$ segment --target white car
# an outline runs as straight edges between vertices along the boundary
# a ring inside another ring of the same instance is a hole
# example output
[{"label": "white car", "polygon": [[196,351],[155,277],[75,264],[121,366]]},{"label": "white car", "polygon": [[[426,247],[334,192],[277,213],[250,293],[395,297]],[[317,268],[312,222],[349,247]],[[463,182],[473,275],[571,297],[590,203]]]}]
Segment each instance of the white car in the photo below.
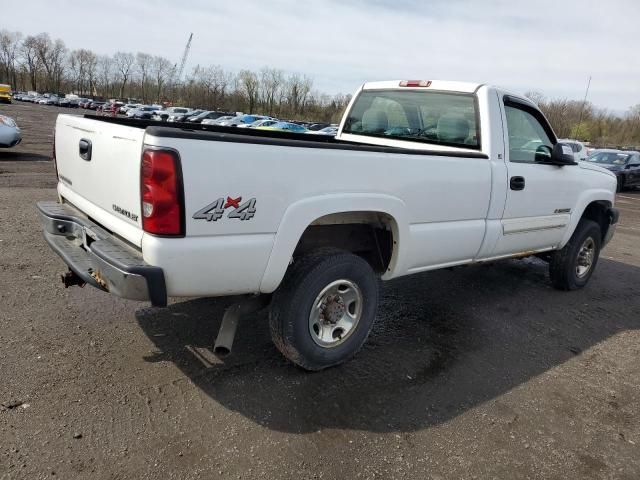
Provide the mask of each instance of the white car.
[{"label": "white car", "polygon": [[22,141],[21,129],[17,125],[14,119],[8,116],[0,115],[0,148],[9,148],[17,145]]},{"label": "white car", "polygon": [[176,117],[180,117],[190,113],[194,109],[183,107],[169,107],[164,109],[156,111],[151,119],[172,122],[174,121]]},{"label": "white car", "polygon": [[236,118],[232,116],[223,116],[216,119],[206,119],[202,120],[201,124],[205,125],[209,125],[224,126],[228,124],[228,122],[234,118]]},{"label": "white car", "polygon": [[571,147],[576,161],[584,161],[588,157],[588,153],[587,148],[583,143],[576,140],[568,139],[558,139],[558,141]]},{"label": "white car", "polygon": [[377,314],[379,281],[439,269],[535,255],[548,259],[551,285],[563,291],[585,287],[596,268],[600,252],[614,234],[619,212],[614,207],[617,178],[610,171],[588,162],[576,162],[570,147],[559,142],[539,107],[525,97],[490,85],[460,82],[407,80],[366,83],[356,92],[346,110],[334,143],[313,135],[294,135],[277,131],[249,129],[219,132],[187,130],[167,124],[133,126],[125,120],[59,115],[56,122],[55,145],[58,201],[37,203],[47,242],[71,269],[63,278],[65,286],[88,284],[111,294],[166,307],[168,297],[228,296],[245,295],[246,300],[230,308],[223,319],[214,351],[229,352],[239,316],[270,302],[270,330],[275,344],[288,359],[307,370],[319,370],[351,359],[365,342]]},{"label": "white car", "polygon": [[257,120],[252,123],[245,123],[238,125],[238,128],[250,128],[267,127],[272,126],[277,123],[278,123],[278,120],[275,120],[270,118],[267,118],[263,119]]},{"label": "white car", "polygon": [[129,118],[140,119],[151,119],[155,114],[157,110],[156,106],[143,105],[137,108],[129,109],[125,115]]},{"label": "white car", "polygon": [[129,104],[122,105],[119,110],[120,113],[125,114],[130,110],[139,108],[143,106],[142,104],[135,104],[127,103]]}]

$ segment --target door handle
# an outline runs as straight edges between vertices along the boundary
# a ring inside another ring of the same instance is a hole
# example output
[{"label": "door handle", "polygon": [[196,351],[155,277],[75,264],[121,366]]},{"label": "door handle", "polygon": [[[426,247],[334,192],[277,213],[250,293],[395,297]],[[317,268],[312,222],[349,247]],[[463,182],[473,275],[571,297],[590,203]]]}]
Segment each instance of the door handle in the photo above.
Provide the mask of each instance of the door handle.
[{"label": "door handle", "polygon": [[92,145],[91,140],[85,139],[81,139],[79,142],[79,154],[81,158],[87,161],[91,161],[92,151]]},{"label": "door handle", "polygon": [[525,186],[525,178],[521,176],[512,176],[510,180],[510,189],[516,191],[524,190]]}]

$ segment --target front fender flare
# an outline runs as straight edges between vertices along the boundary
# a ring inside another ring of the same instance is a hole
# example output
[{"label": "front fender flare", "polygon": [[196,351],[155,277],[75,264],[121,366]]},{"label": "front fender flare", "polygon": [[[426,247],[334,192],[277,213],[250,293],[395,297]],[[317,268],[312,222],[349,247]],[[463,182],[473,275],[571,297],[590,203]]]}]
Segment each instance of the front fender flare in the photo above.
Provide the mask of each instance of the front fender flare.
[{"label": "front fender flare", "polygon": [[609,206],[613,206],[615,199],[615,194],[609,190],[605,189],[592,189],[582,192],[576,204],[574,212],[571,216],[570,224],[566,231],[559,248],[563,248],[568,243],[584,213],[588,206],[593,202],[600,201],[608,202]]},{"label": "front fender flare", "polygon": [[271,293],[277,288],[283,279],[295,249],[305,229],[316,220],[327,215],[339,213],[354,212],[377,212],[389,215],[394,221],[393,229],[394,250],[389,267],[383,278],[391,278],[400,275],[407,270],[405,263],[409,232],[409,224],[406,205],[399,198],[382,194],[368,194],[354,193],[352,194],[334,194],[322,195],[303,199],[289,206],[281,219],[274,241],[273,247],[260,286],[260,292],[265,293]]}]

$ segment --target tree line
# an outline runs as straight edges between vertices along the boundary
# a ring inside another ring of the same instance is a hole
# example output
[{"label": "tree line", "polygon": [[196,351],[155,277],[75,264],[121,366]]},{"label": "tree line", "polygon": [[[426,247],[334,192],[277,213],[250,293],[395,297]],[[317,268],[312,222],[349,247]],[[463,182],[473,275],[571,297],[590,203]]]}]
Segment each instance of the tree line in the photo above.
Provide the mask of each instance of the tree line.
[{"label": "tree line", "polygon": [[632,148],[640,148],[640,104],[632,107],[622,116],[613,113],[606,109],[596,107],[592,103],[574,100],[562,99],[549,99],[539,92],[529,92],[525,94],[539,106],[553,127],[556,134],[561,138],[570,138],[588,142],[599,147]]},{"label": "tree line", "polygon": [[329,95],[314,90],[312,79],[307,76],[266,67],[259,71],[245,70],[230,72],[217,65],[203,66],[197,65],[181,79],[176,78],[177,65],[164,57],[145,53],[117,52],[112,55],[100,55],[88,49],[69,49],[61,39],[53,39],[46,33],[25,36],[20,32],[0,30],[0,83],[10,83],[15,90],[57,93],[75,93],[81,96],[126,99],[136,99],[143,103],[169,103],[213,110],[240,111],[290,119],[308,119],[320,121],[338,121],[351,97],[343,94]]},{"label": "tree line", "polygon": [[[197,65],[181,79],[176,79],[176,64],[164,57],[145,53],[117,52],[112,55],[100,55],[88,49],[69,50],[61,39],[53,39],[46,33],[25,36],[19,32],[0,30],[0,83],[10,83],[14,89],[58,93],[76,93],[81,96],[127,99],[137,99],[143,103],[159,103],[164,102],[201,108],[264,114],[282,118],[338,122],[350,99],[350,95],[326,95],[314,89],[312,79],[306,76],[266,67],[259,71],[245,70],[230,72],[217,65],[205,66]],[[530,92],[526,95],[537,103],[549,120],[559,137],[574,138],[600,146],[640,146],[640,105],[633,106],[621,117],[587,102],[563,99],[548,99],[538,92]]]}]

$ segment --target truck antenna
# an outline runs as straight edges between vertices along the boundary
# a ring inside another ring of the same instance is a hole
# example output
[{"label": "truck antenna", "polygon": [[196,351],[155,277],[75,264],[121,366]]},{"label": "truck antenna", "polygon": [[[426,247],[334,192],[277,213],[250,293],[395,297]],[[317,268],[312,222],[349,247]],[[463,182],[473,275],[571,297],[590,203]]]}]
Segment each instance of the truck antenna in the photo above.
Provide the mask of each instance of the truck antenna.
[{"label": "truck antenna", "polygon": [[577,136],[578,130],[581,124],[584,110],[586,103],[592,77],[590,75],[588,81],[588,82],[584,98],[582,104],[578,123],[576,126],[574,133],[573,139],[577,142]]}]

